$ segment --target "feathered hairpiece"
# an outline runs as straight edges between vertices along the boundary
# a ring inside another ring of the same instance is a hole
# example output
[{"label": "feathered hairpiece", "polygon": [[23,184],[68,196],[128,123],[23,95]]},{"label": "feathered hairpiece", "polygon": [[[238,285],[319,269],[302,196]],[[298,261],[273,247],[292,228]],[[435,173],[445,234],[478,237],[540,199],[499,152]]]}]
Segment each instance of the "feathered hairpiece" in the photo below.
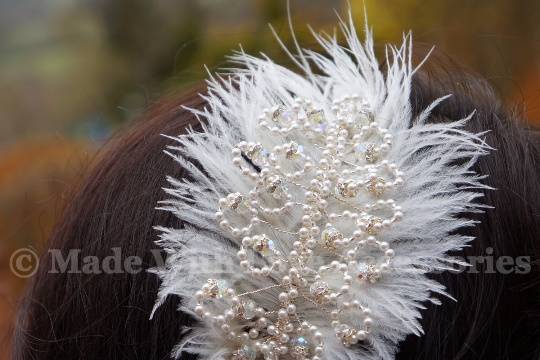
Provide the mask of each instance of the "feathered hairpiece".
[{"label": "feathered hairpiece", "polygon": [[201,359],[393,359],[398,343],[409,334],[422,335],[419,310],[429,301],[440,305],[437,295],[449,296],[442,285],[427,277],[427,273],[448,269],[461,260],[447,256],[448,252],[463,248],[472,238],[455,231],[474,224],[462,214],[482,210],[476,200],[485,186],[471,168],[478,157],[490,149],[479,136],[462,129],[468,118],[448,123],[426,123],[432,109],[445,98],[439,99],[413,119],[410,101],[411,80],[415,71],[411,64],[411,36],[405,36],[401,48],[388,47],[387,71],[383,74],[375,57],[371,32],[366,27],[366,41],[361,44],[351,20],[340,23],[348,45],[342,48],[334,37],[315,35],[326,54],[301,49],[292,58],[303,72],[299,75],[265,57],[259,59],[240,52],[231,58],[238,66],[225,76],[210,76],[205,110],[190,109],[201,121],[204,130],[173,138],[178,144],[166,150],[189,174],[188,179],[169,179],[168,199],[161,208],[172,212],[187,224],[181,229],[158,228],[162,233],[158,244],[169,254],[164,268],[155,270],[163,281],[156,308],[171,294],[182,298],[181,310],[199,320],[173,352],[178,357],[183,351],[199,354]]}]

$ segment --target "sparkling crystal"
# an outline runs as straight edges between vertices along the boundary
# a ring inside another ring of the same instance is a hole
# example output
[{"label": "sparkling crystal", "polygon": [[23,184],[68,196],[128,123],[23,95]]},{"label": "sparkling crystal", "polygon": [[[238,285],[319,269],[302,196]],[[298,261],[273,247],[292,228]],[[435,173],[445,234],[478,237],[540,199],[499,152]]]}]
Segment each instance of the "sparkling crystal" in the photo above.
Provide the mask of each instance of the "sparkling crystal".
[{"label": "sparkling crystal", "polygon": [[272,116],[272,120],[277,122],[279,119],[281,115],[284,111],[285,110],[281,107],[278,107],[273,111]]},{"label": "sparkling crystal", "polygon": [[226,292],[229,286],[228,282],[224,280],[221,279],[217,281],[218,283],[218,293],[217,297],[220,298],[224,297],[226,296]]},{"label": "sparkling crystal", "polygon": [[263,234],[262,236],[258,236],[254,237],[254,240],[253,249],[259,253],[264,256],[270,256],[272,253],[274,249],[274,242],[265,235]]},{"label": "sparkling crystal", "polygon": [[263,156],[262,151],[263,153],[263,148],[261,144],[251,144],[246,152],[246,156],[253,161],[257,162],[261,160]]},{"label": "sparkling crystal", "polygon": [[365,151],[365,155],[366,161],[372,163],[378,160],[378,154],[376,150],[375,149],[375,145],[371,144],[370,143],[367,147]]},{"label": "sparkling crystal", "polygon": [[308,340],[303,336],[295,337],[292,341],[292,345],[291,354],[294,359],[303,360],[310,355],[310,344]]},{"label": "sparkling crystal", "polygon": [[268,184],[266,188],[268,192],[272,194],[273,197],[278,199],[284,196],[285,190],[282,179],[278,176],[274,176],[269,178],[267,182]]},{"label": "sparkling crystal", "polygon": [[321,123],[317,126],[317,130],[320,132],[325,132],[327,127],[327,124],[325,123]]},{"label": "sparkling crystal", "polygon": [[351,198],[357,196],[358,192],[358,186],[356,182],[352,180],[346,180],[344,181],[339,181],[336,186],[336,190],[339,195],[343,197],[346,197]]},{"label": "sparkling crystal", "polygon": [[323,241],[323,245],[328,249],[332,249],[330,250],[336,249],[336,246],[335,241],[343,239],[343,234],[333,227],[331,226],[327,226],[323,231],[321,234],[321,240]]},{"label": "sparkling crystal", "polygon": [[344,329],[339,331],[338,335],[344,345],[348,346],[352,345],[357,342],[354,337],[358,331],[345,325]]},{"label": "sparkling crystal", "polygon": [[359,274],[363,274],[367,273],[367,272],[369,268],[367,263],[362,262],[357,265],[357,269],[359,273]]},{"label": "sparkling crystal", "polygon": [[243,345],[242,347],[236,350],[233,354],[231,358],[231,360],[255,360],[257,355],[256,350],[252,347],[248,345]]},{"label": "sparkling crystal", "polygon": [[298,112],[293,109],[289,109],[287,110],[286,110],[281,113],[281,117],[284,121],[291,122],[297,120]]},{"label": "sparkling crystal", "polygon": [[360,280],[373,282],[376,280],[375,277],[375,267],[373,264],[369,264],[362,262],[357,265],[357,278]]},{"label": "sparkling crystal", "polygon": [[221,298],[225,296],[226,295],[226,291],[228,287],[228,283],[224,280],[222,279],[218,280],[214,279],[208,279],[207,281],[208,289],[206,292],[206,296],[213,298]]},{"label": "sparkling crystal", "polygon": [[355,150],[360,153],[365,153],[367,149],[367,148],[366,144],[362,143],[358,143],[355,147]]},{"label": "sparkling crystal", "polygon": [[257,306],[255,302],[249,299],[245,299],[233,305],[233,310],[235,311],[236,315],[241,317],[247,320],[252,320],[255,316],[255,310]]},{"label": "sparkling crystal", "polygon": [[361,100],[363,101],[358,105],[358,113],[361,119],[367,122],[373,121],[373,114],[371,111],[371,107],[369,103],[365,100]]},{"label": "sparkling crystal", "polygon": [[324,112],[321,110],[316,110],[309,113],[307,114],[308,118],[312,123],[319,124],[325,121],[325,119]]},{"label": "sparkling crystal", "polygon": [[300,157],[303,152],[303,146],[301,145],[296,144],[295,142],[291,142],[288,147],[286,151],[286,158],[289,159],[296,159]]},{"label": "sparkling crystal", "polygon": [[381,177],[373,177],[368,181],[367,188],[370,192],[377,196],[381,196],[384,191],[385,187],[385,179]]},{"label": "sparkling crystal", "polygon": [[328,286],[328,284],[323,281],[315,281],[309,288],[309,292],[316,298],[325,297],[323,296],[327,295],[330,290]]},{"label": "sparkling crystal", "polygon": [[371,235],[376,234],[378,231],[378,227],[375,225],[379,224],[382,224],[382,219],[378,217],[374,216],[370,216],[367,221],[366,227],[366,231]]},{"label": "sparkling crystal", "polygon": [[255,316],[255,310],[257,306],[255,302],[251,300],[246,300],[242,303],[243,307],[243,315],[244,319],[250,320],[254,318]]},{"label": "sparkling crystal", "polygon": [[309,347],[309,343],[307,339],[305,337],[301,336],[295,338],[294,344],[298,346],[300,346]]},{"label": "sparkling crystal", "polygon": [[243,195],[240,193],[231,193],[233,194],[229,194],[227,197],[228,204],[231,209],[236,210],[242,202],[243,200]]}]

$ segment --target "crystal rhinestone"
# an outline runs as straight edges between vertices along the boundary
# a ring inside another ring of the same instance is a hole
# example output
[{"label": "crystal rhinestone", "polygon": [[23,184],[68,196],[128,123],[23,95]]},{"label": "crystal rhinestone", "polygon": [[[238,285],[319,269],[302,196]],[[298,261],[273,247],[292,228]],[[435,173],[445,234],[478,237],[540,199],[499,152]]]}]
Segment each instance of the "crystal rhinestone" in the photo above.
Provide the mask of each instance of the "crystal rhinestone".
[{"label": "crystal rhinestone", "polygon": [[354,329],[350,328],[347,327],[347,328],[339,332],[338,336],[339,336],[342,341],[343,345],[349,346],[355,343],[354,339],[354,335],[358,332]]},{"label": "crystal rhinestone", "polygon": [[295,337],[292,341],[292,349],[291,354],[294,359],[303,360],[310,355],[310,344],[308,340],[303,336]]},{"label": "crystal rhinestone", "polygon": [[346,181],[341,181],[337,183],[336,188],[337,193],[341,196],[350,198],[355,197],[358,193],[358,187],[357,183],[352,180],[344,180]]},{"label": "crystal rhinestone", "polygon": [[233,306],[233,310],[234,310],[237,316],[241,316],[243,318],[247,320],[250,320],[254,318],[256,314],[255,315],[255,310],[257,306],[255,302],[249,299],[245,299]]},{"label": "crystal rhinestone", "polygon": [[316,110],[307,114],[308,118],[312,123],[319,124],[325,122],[325,118],[324,113],[322,110]]},{"label": "crystal rhinestone", "polygon": [[363,143],[359,143],[357,144],[356,144],[355,148],[356,152],[363,153],[365,153],[367,149],[367,146]]},{"label": "crystal rhinestone", "polygon": [[370,216],[368,220],[367,221],[366,228],[366,232],[371,235],[376,234],[378,231],[378,227],[375,225],[379,224],[383,224],[381,223],[383,222],[381,218],[374,216]]},{"label": "crystal rhinestone", "polygon": [[312,284],[310,288],[310,293],[314,296],[319,296],[327,294],[329,289],[328,284],[322,281],[317,281]]},{"label": "crystal rhinestone", "polygon": [[291,142],[288,147],[286,151],[286,158],[289,159],[298,159],[301,155],[303,152],[303,146],[301,145],[296,144],[295,142]]},{"label": "crystal rhinestone", "polygon": [[324,302],[325,298],[325,297],[329,292],[329,287],[327,283],[322,281],[315,281],[310,287],[310,294],[314,297],[316,302],[320,303]]},{"label": "crystal rhinestone", "polygon": [[221,298],[225,296],[226,295],[226,291],[228,287],[228,283],[224,280],[208,279],[207,281],[208,289],[205,293],[206,296],[213,298]]},{"label": "crystal rhinestone", "polygon": [[357,105],[358,113],[360,120],[366,123],[372,121],[373,121],[373,115],[371,111],[371,107],[367,101],[363,100],[360,104]]},{"label": "crystal rhinestone", "polygon": [[285,110],[281,107],[278,107],[273,111],[272,116],[272,120],[277,122],[279,119],[281,115],[284,111]]},{"label": "crystal rhinestone", "polygon": [[343,239],[343,234],[333,227],[331,226],[327,226],[323,232],[321,234],[321,239],[323,242],[323,244],[326,248],[331,250],[336,249],[336,246],[335,241]]},{"label": "crystal rhinestone", "polygon": [[373,282],[375,280],[374,275],[375,266],[373,264],[369,264],[362,262],[357,265],[357,278],[360,280]]},{"label": "crystal rhinestone", "polygon": [[295,110],[291,109],[287,109],[289,110],[286,110],[281,113],[281,117],[284,121],[288,122],[292,122],[296,120],[297,120],[298,114]]},{"label": "crystal rhinestone", "polygon": [[359,273],[359,274],[363,274],[367,273],[368,269],[368,264],[362,262],[357,265],[357,269]]},{"label": "crystal rhinestone", "polygon": [[368,162],[372,163],[376,161],[377,161],[378,155],[376,150],[375,149],[375,145],[371,144],[369,144],[366,149],[365,152],[365,157]]},{"label": "crystal rhinestone", "polygon": [[272,253],[274,249],[274,242],[270,239],[264,234],[260,236],[256,236],[252,239],[254,239],[253,249],[257,252],[264,256],[270,256]]},{"label": "crystal rhinestone", "polygon": [[258,144],[251,144],[245,154],[248,158],[255,162],[261,159],[262,155],[263,149],[262,145],[257,143]]},{"label": "crystal rhinestone", "polygon": [[285,192],[285,188],[284,187],[283,182],[279,176],[272,176],[274,177],[270,177],[267,181],[267,185],[268,184],[266,188],[268,192],[272,194],[273,197],[278,199],[282,197]]},{"label": "crystal rhinestone", "polygon": [[231,358],[231,360],[255,360],[257,354],[254,348],[248,345],[243,345],[242,347],[236,350],[233,354]]},{"label": "crystal rhinestone", "polygon": [[243,305],[243,318],[249,320],[253,319],[255,317],[256,311],[257,306],[255,302],[251,300],[246,300],[242,303]]},{"label": "crystal rhinestone", "polygon": [[373,177],[368,181],[367,188],[370,192],[377,196],[379,196],[383,194],[385,187],[385,179],[381,177]]},{"label": "crystal rhinestone", "polygon": [[227,196],[228,205],[231,209],[236,210],[242,202],[243,200],[243,195],[240,193],[232,193]]},{"label": "crystal rhinestone", "polygon": [[229,285],[227,282],[227,281],[221,279],[217,281],[218,283],[218,292],[217,296],[218,298],[222,298],[226,296],[227,293],[226,292],[229,286]]}]

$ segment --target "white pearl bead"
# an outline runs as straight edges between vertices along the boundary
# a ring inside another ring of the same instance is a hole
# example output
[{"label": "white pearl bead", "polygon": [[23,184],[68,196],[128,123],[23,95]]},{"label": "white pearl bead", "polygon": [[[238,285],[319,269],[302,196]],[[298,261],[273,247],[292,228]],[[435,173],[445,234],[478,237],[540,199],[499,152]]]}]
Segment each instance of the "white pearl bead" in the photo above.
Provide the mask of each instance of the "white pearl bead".
[{"label": "white pearl bead", "polygon": [[364,324],[364,326],[369,327],[373,325],[373,321],[372,319],[368,317],[369,318],[365,318],[363,322]]},{"label": "white pearl bead", "polygon": [[256,316],[261,317],[265,315],[265,311],[264,308],[261,307],[257,307],[255,310],[255,312]]},{"label": "white pearl bead", "polygon": [[275,335],[277,334],[277,330],[275,326],[271,325],[269,327],[268,325],[267,332],[271,335]]},{"label": "white pearl bead", "polygon": [[257,325],[259,328],[263,328],[267,326],[268,320],[264,317],[262,317],[257,320]]},{"label": "white pearl bead", "polygon": [[254,339],[258,337],[259,333],[259,331],[257,329],[253,328],[249,330],[249,337],[252,339]]},{"label": "white pearl bead", "polygon": [[298,292],[297,290],[293,288],[294,289],[290,289],[288,294],[290,298],[294,298],[293,299],[297,297],[298,296]]},{"label": "white pearl bead", "polygon": [[367,337],[367,333],[365,331],[361,330],[362,331],[358,331],[356,335],[357,339],[361,341],[365,340]]}]

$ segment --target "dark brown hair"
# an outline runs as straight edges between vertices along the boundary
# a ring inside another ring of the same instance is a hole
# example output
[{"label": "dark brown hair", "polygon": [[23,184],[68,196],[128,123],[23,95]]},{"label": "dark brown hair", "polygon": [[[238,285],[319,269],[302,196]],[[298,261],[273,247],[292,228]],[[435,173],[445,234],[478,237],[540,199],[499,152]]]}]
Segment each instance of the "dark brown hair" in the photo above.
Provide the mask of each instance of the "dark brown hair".
[{"label": "dark brown hair", "polygon": [[[458,301],[445,300],[442,306],[427,306],[422,321],[426,335],[420,338],[411,336],[402,343],[398,359],[538,359],[540,352],[540,277],[537,264],[540,238],[539,142],[537,133],[527,128],[519,118],[506,110],[487,83],[442,58],[433,58],[415,76],[411,99],[416,114],[437,97],[452,93],[452,97],[433,111],[432,122],[463,118],[476,109],[475,115],[467,127],[473,131],[491,130],[487,135],[487,142],[498,150],[479,160],[476,166],[479,173],[489,175],[485,182],[498,190],[486,192],[486,203],[494,207],[474,217],[482,223],[468,232],[477,237],[471,247],[462,250],[461,256],[485,255],[488,248],[493,248],[493,256],[529,256],[529,268],[526,274],[502,274],[483,271],[435,275]],[[15,337],[13,358],[17,360],[42,359],[167,359],[182,336],[182,326],[193,320],[176,310],[181,299],[171,298],[157,312],[153,320],[149,319],[159,285],[157,277],[145,271],[134,274],[113,274],[49,273],[51,257],[46,253],[21,305]],[[140,256],[146,270],[156,265],[152,251],[157,235],[152,226],[182,227],[182,221],[168,212],[155,210],[156,203],[166,197],[162,189],[166,184],[165,175],[183,178],[183,170],[161,151],[171,142],[160,134],[179,135],[190,125],[197,127],[195,117],[181,108],[182,104],[200,108],[204,105],[200,98],[192,94],[186,97],[174,97],[155,106],[129,130],[116,136],[101,152],[97,164],[75,192],[50,239],[49,247],[66,253],[71,249],[81,249],[80,256],[94,255],[100,258],[111,255],[111,248],[121,247],[123,256]]]}]

